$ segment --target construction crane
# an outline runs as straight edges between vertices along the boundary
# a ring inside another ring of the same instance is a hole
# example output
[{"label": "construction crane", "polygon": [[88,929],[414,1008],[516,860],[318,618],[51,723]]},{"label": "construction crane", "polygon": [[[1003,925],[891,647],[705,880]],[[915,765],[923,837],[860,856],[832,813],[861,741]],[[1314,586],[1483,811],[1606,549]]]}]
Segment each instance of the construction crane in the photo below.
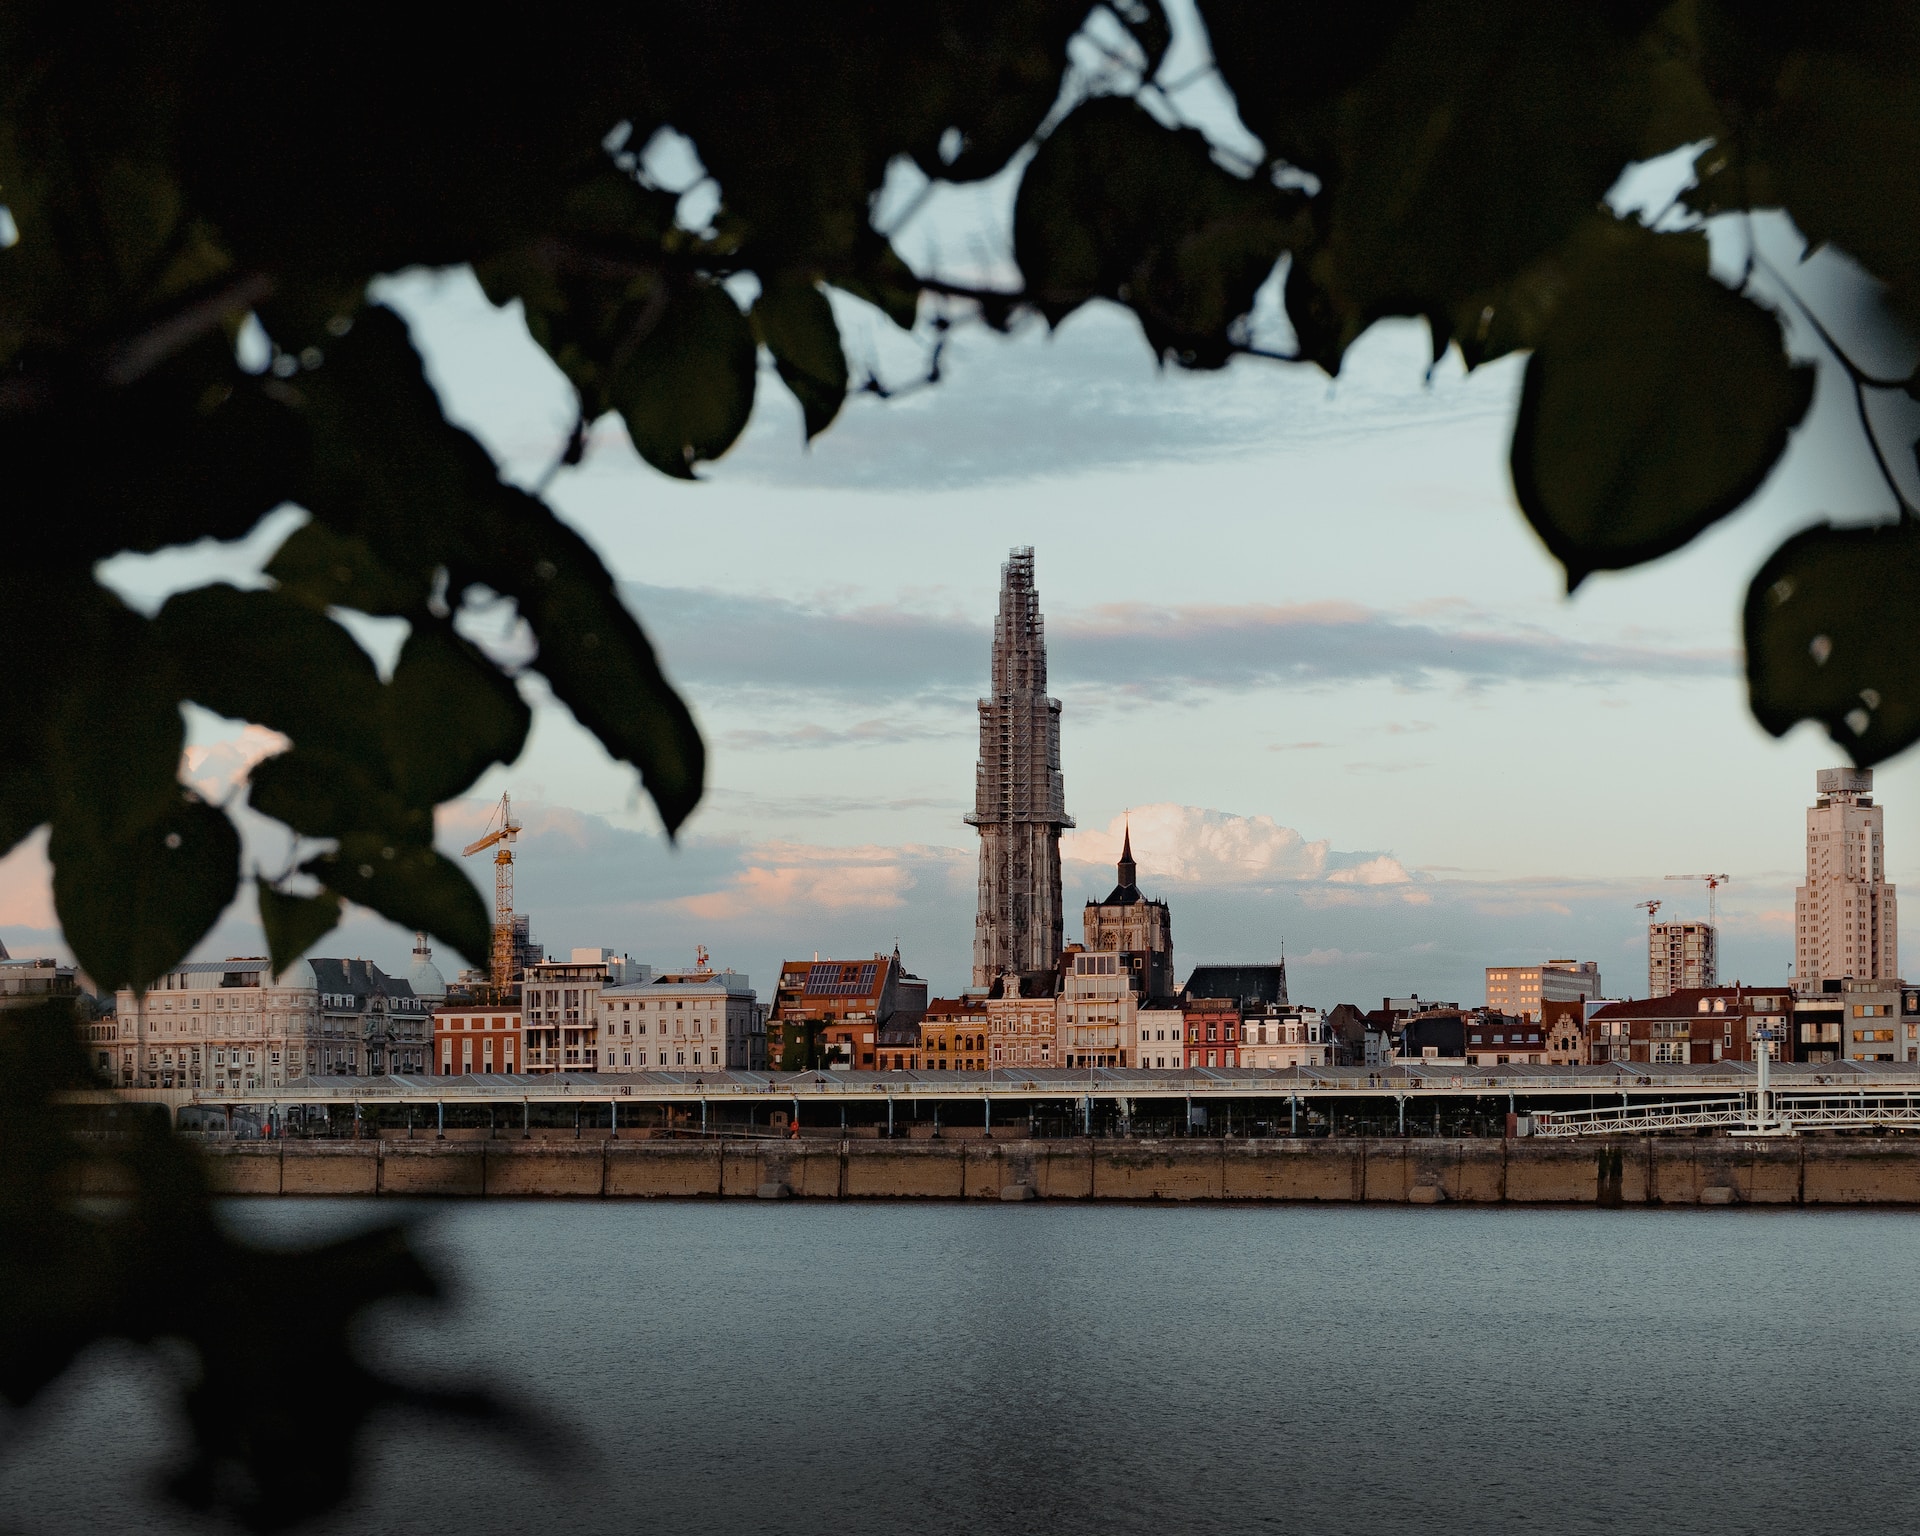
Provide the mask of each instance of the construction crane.
[{"label": "construction crane", "polygon": [[1726,874],[1703,874],[1671,875],[1664,877],[1669,880],[1698,880],[1705,881],[1708,887],[1709,907],[1709,924],[1717,927],[1717,916],[1716,895],[1718,887],[1722,884],[1727,883],[1730,877]]},{"label": "construction crane", "polygon": [[509,795],[504,793],[495,813],[498,824],[490,817],[488,825],[492,830],[462,850],[465,857],[499,845],[494,861],[496,872],[495,922],[491,960],[491,982],[497,996],[503,996],[512,987],[514,964],[513,922],[513,855],[511,846],[521,826],[512,820]]},{"label": "construction crane", "polygon": [[1649,923],[1651,924],[1657,921],[1657,914],[1663,904],[1660,900],[1652,899],[1634,904],[1636,909],[1646,909],[1649,915]]}]

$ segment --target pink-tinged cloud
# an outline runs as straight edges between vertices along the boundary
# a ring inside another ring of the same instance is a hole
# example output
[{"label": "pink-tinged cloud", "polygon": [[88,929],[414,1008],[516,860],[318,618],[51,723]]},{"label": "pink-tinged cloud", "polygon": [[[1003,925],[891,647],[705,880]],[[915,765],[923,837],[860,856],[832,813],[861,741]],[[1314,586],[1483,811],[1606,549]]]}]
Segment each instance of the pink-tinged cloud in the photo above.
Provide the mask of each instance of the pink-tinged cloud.
[{"label": "pink-tinged cloud", "polygon": [[747,865],[734,873],[722,888],[679,898],[662,904],[666,911],[716,922],[810,910],[835,912],[892,910],[903,907],[930,862],[939,874],[966,857],[960,851],[912,845],[892,849],[873,845],[835,848],[772,841],[749,849]]},{"label": "pink-tinged cloud", "polygon": [[224,803],[259,762],[287,750],[291,743],[284,735],[255,724],[244,724],[234,736],[207,744],[191,745],[183,750],[179,778],[210,802]]},{"label": "pink-tinged cloud", "polygon": [[43,828],[23,840],[0,862],[0,926],[52,931],[58,928],[52,893],[52,871],[47,856],[48,832]]}]

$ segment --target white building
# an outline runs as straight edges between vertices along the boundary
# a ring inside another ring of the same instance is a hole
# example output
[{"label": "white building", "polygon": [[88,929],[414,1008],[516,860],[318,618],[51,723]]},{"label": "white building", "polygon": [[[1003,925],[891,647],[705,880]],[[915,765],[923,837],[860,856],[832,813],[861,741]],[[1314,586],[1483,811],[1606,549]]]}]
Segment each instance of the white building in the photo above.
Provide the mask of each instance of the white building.
[{"label": "white building", "polygon": [[1180,1006],[1173,1001],[1145,1000],[1136,1010],[1137,1056],[1133,1064],[1143,1068],[1159,1070],[1178,1070],[1183,1068],[1185,1060],[1185,1018]]},{"label": "white building", "polygon": [[663,975],[644,982],[603,988],[597,995],[599,1071],[611,1073],[727,1069],[760,1070],[765,1068],[765,1012],[758,1003],[746,975],[728,971]]},{"label": "white building", "polygon": [[1486,1008],[1498,1012],[1539,1022],[1544,1003],[1585,1001],[1603,995],[1598,962],[1555,959],[1537,965],[1486,967]]},{"label": "white building", "polygon": [[606,965],[601,960],[535,961],[525,967],[521,984],[522,1044],[522,1070],[531,1073],[594,1071],[598,1069],[597,1031],[600,997],[606,985]]},{"label": "white building", "polygon": [[322,1018],[318,985],[312,965],[300,960],[276,979],[264,957],[184,964],[158,979],[144,995],[123,988],[117,995],[114,1038],[92,1041],[98,1064],[122,1086],[255,1090],[280,1086],[292,1078],[330,1069],[322,1064],[357,1062],[360,1045],[357,1031],[350,1037],[337,1017]]},{"label": "white building", "polygon": [[1795,987],[1801,993],[1820,993],[1824,981],[1850,978],[1893,982],[1898,977],[1896,888],[1885,881],[1884,811],[1871,800],[1872,771],[1841,768],[1818,771],[1816,804],[1806,812],[1806,880],[1795,892]]},{"label": "white building", "polygon": [[1138,1006],[1126,957],[1117,951],[1097,952],[1073,952],[1057,1004],[1055,1062],[1064,1067],[1098,1067],[1139,1065],[1136,1044]]},{"label": "white building", "polygon": [[1272,1005],[1243,1014],[1239,1055],[1240,1065],[1268,1069],[1327,1066],[1332,1063],[1332,1043],[1329,1029],[1319,1009],[1298,1005]]}]

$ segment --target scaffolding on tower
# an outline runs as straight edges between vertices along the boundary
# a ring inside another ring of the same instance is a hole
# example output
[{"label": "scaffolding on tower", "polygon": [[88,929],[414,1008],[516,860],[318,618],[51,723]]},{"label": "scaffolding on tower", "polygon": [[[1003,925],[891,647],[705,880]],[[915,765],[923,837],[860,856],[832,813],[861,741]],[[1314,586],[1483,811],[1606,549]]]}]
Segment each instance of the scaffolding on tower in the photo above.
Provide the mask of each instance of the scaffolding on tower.
[{"label": "scaffolding on tower", "polygon": [[521,826],[512,819],[509,794],[503,794],[484,836],[463,849],[463,856],[470,856],[491,847],[497,847],[494,863],[496,872],[495,915],[491,958],[490,979],[496,998],[504,998],[513,986],[515,964],[513,893],[513,859],[512,845]]}]

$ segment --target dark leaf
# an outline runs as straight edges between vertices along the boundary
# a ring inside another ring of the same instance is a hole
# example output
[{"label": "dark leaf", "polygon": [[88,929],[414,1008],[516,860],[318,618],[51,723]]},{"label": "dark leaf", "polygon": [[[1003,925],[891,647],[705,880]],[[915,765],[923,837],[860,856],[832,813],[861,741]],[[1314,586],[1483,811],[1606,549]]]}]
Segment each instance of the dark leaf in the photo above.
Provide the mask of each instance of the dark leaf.
[{"label": "dark leaf", "polygon": [[731,298],[715,284],[699,282],[674,293],[653,326],[608,383],[608,397],[624,419],[635,448],[648,463],[675,477],[691,478],[698,463],[718,457],[734,443],[750,417],[756,381],[756,349],[751,327]]},{"label": "dark leaf", "polygon": [[1521,508],[1567,571],[1570,589],[1593,570],[1626,568],[1674,550],[1743,503],[1765,479],[1811,400],[1813,373],[1787,361],[1778,318],[1725,288],[1703,270],[1700,242],[1688,238],[1656,251],[1639,244],[1596,266],[1561,301],[1529,362],[1512,444],[1512,477]]},{"label": "dark leaf", "polygon": [[312,896],[284,893],[262,879],[257,882],[258,906],[273,968],[276,974],[284,971],[339,922],[342,908],[341,897],[326,890]]},{"label": "dark leaf", "polygon": [[284,593],[216,584],[175,595],[164,605],[155,622],[157,634],[173,654],[185,696],[223,716],[262,724],[299,742],[361,743],[370,751],[377,745],[380,683],[371,658],[339,624]]},{"label": "dark leaf", "polygon": [[1817,719],[1860,767],[1871,766],[1920,740],[1920,633],[1910,620],[1920,599],[1920,529],[1905,521],[1893,526],[1841,529],[1824,525],[1800,532],[1775,552],[1752,581],[1745,604],[1744,629],[1751,708],[1757,721],[1773,735],[1782,735],[1803,719]]},{"label": "dark leaf", "polygon": [[491,763],[510,763],[518,756],[530,724],[530,712],[512,680],[445,624],[420,617],[404,645],[390,681],[380,694],[380,718],[388,762],[398,793],[415,806],[432,806],[464,791]]},{"label": "dark leaf", "polygon": [[1097,295],[1131,306],[1156,352],[1190,366],[1221,366],[1232,353],[1230,328],[1251,310],[1255,294],[1287,245],[1299,199],[1262,181],[1241,181],[1214,163],[1207,139],[1197,129],[1168,129],[1131,101],[1100,97],[1077,108],[1045,140],[1023,178],[1015,207],[1015,251],[1032,301],[1053,322]]},{"label": "dark leaf", "polygon": [[409,617],[425,609],[432,587],[417,574],[403,575],[386,566],[361,539],[342,534],[319,521],[311,521],[292,533],[264,568],[286,594],[321,610],[336,605],[375,615]]},{"label": "dark leaf", "polygon": [[385,763],[365,750],[346,752],[323,742],[318,745],[300,745],[257,764],[250,773],[249,805],[309,837],[343,837],[359,831],[377,831],[388,840],[424,846],[432,837],[431,806],[410,803],[393,788],[385,773]]},{"label": "dark leaf", "polygon": [[848,380],[848,369],[831,306],[822,290],[802,274],[769,278],[749,317],[758,336],[772,354],[779,374],[802,406],[806,438],[810,439],[830,425],[844,401]]},{"label": "dark leaf", "polygon": [[849,265],[829,271],[828,278],[832,285],[875,306],[902,329],[911,330],[916,322],[921,286],[916,276],[888,242],[876,235],[856,248],[855,258]]},{"label": "dark leaf", "polygon": [[443,567],[453,600],[477,583],[514,598],[540,646],[536,664],[558,696],[613,755],[635,764],[670,831],[699,803],[705,753],[688,709],[667,683],[643,634],[615,594],[612,579],[590,547],[538,500],[500,482],[490,459],[469,436],[446,423],[399,320],[385,309],[363,315],[305,388],[316,425],[316,478],[309,505],[331,528],[359,539],[391,570],[431,574]]},{"label": "dark leaf", "polygon": [[377,912],[403,928],[425,931],[446,943],[473,964],[484,964],[490,954],[492,926],[480,894],[464,872],[430,847],[382,839],[378,834],[353,833],[341,838],[338,849],[308,861],[302,869],[351,901]]},{"label": "dark leaf", "polygon": [[217,920],[236,894],[239,870],[240,838],[224,812],[182,793],[171,811],[128,836],[110,841],[56,818],[48,850],[54,867],[54,894],[63,932],[81,966],[102,989],[143,988],[181,961]]}]

